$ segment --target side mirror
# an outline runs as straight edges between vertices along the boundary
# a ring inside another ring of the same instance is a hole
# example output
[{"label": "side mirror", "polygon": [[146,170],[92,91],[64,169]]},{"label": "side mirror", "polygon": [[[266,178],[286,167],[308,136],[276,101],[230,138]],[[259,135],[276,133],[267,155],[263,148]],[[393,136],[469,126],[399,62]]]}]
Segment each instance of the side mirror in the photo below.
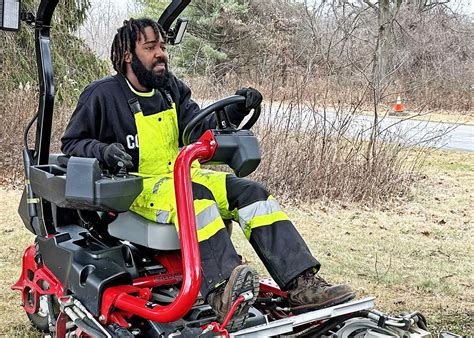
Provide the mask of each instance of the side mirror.
[{"label": "side mirror", "polygon": [[168,41],[171,45],[175,45],[180,44],[182,40],[188,24],[188,20],[185,18],[178,18],[175,27],[171,28],[168,32]]},{"label": "side mirror", "polygon": [[21,0],[0,0],[0,29],[3,30],[14,31],[18,31],[20,27],[21,9]]}]

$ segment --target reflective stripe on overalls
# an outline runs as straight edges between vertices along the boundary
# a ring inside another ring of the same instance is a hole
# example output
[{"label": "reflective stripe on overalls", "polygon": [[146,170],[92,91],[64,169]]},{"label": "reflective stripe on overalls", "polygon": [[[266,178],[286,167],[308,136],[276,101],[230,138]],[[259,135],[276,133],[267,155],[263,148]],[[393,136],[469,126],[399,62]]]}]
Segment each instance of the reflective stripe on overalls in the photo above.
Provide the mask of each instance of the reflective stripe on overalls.
[{"label": "reflective stripe on overalls", "polygon": [[255,202],[238,210],[239,219],[238,220],[241,227],[247,239],[250,239],[252,230],[259,227],[270,225],[278,221],[289,220],[288,216],[281,209],[278,202],[270,195],[267,200]]}]

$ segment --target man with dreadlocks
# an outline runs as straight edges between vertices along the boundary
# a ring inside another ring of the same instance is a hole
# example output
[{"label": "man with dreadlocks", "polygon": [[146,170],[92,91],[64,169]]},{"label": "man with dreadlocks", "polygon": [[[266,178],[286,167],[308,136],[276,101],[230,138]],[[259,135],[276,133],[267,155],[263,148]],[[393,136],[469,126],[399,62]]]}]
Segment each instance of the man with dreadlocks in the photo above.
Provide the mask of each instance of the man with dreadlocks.
[{"label": "man with dreadlocks", "polygon": [[[173,183],[173,170],[184,128],[200,109],[191,98],[191,90],[169,71],[165,32],[157,23],[149,19],[129,19],[118,31],[112,44],[111,61],[117,74],[92,83],[83,92],[62,139],[62,151],[69,155],[96,158],[112,171],[124,165],[144,177],[144,189],[131,206],[131,210],[151,221],[177,224],[176,206]],[[294,309],[304,310],[333,305],[353,299],[354,294],[347,285],[330,285],[315,274],[321,265],[311,254],[302,238],[274,198],[258,183],[226,173],[202,169],[196,164],[191,168],[197,231],[202,265],[201,293],[214,310],[220,322],[224,320],[236,296],[247,290],[252,290],[254,297],[240,304],[227,327],[231,330],[237,330],[243,325],[249,309],[258,294],[258,278],[254,269],[241,263],[226,230],[223,219],[237,221],[271,275],[281,288],[288,292],[290,304]],[[261,104],[262,96],[256,89],[244,88],[235,93],[245,97],[245,103],[228,106],[226,111],[232,123],[238,125],[249,112]],[[207,118],[194,136],[199,137],[203,132],[216,126],[216,117]]]}]

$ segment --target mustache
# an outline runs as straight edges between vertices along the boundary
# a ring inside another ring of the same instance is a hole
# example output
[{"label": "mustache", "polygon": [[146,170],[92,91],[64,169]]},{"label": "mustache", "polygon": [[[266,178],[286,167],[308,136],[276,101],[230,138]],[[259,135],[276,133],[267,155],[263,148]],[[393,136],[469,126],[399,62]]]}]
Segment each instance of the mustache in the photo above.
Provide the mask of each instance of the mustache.
[{"label": "mustache", "polygon": [[168,64],[167,60],[166,60],[163,58],[158,58],[158,60],[154,62],[152,66],[154,67],[159,64],[165,64],[166,67]]}]

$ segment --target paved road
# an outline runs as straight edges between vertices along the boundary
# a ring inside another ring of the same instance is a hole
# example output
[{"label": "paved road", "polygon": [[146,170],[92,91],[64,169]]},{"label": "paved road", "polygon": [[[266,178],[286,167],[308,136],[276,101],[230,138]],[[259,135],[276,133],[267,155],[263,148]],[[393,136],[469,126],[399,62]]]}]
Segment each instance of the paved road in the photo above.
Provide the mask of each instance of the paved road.
[{"label": "paved road", "polygon": [[[401,117],[385,117],[380,124],[380,129],[384,130],[392,136],[401,142],[409,144],[418,144],[436,147],[448,150],[454,150],[474,152],[474,126],[469,125],[434,122],[408,119]],[[355,122],[362,126],[369,129],[373,124],[372,118],[365,116],[358,116]]]},{"label": "paved road", "polygon": [[[474,125],[468,125],[409,119],[405,117],[398,117],[388,116],[381,119],[379,123],[380,139],[392,142],[397,142],[408,145],[416,145],[440,148],[440,149],[474,152]],[[307,108],[291,109],[287,106],[274,104],[270,110],[267,103],[266,108],[262,113],[259,123],[270,124],[276,128],[299,130],[307,132],[314,132],[321,128],[326,120],[326,130],[335,133],[341,130],[341,126],[345,126],[346,130],[345,135],[350,138],[358,135],[364,139],[369,139],[374,117],[361,115],[353,116],[350,121],[334,112],[328,112],[325,116],[320,112],[314,112]],[[201,100],[197,102],[203,107],[213,102]]]}]

